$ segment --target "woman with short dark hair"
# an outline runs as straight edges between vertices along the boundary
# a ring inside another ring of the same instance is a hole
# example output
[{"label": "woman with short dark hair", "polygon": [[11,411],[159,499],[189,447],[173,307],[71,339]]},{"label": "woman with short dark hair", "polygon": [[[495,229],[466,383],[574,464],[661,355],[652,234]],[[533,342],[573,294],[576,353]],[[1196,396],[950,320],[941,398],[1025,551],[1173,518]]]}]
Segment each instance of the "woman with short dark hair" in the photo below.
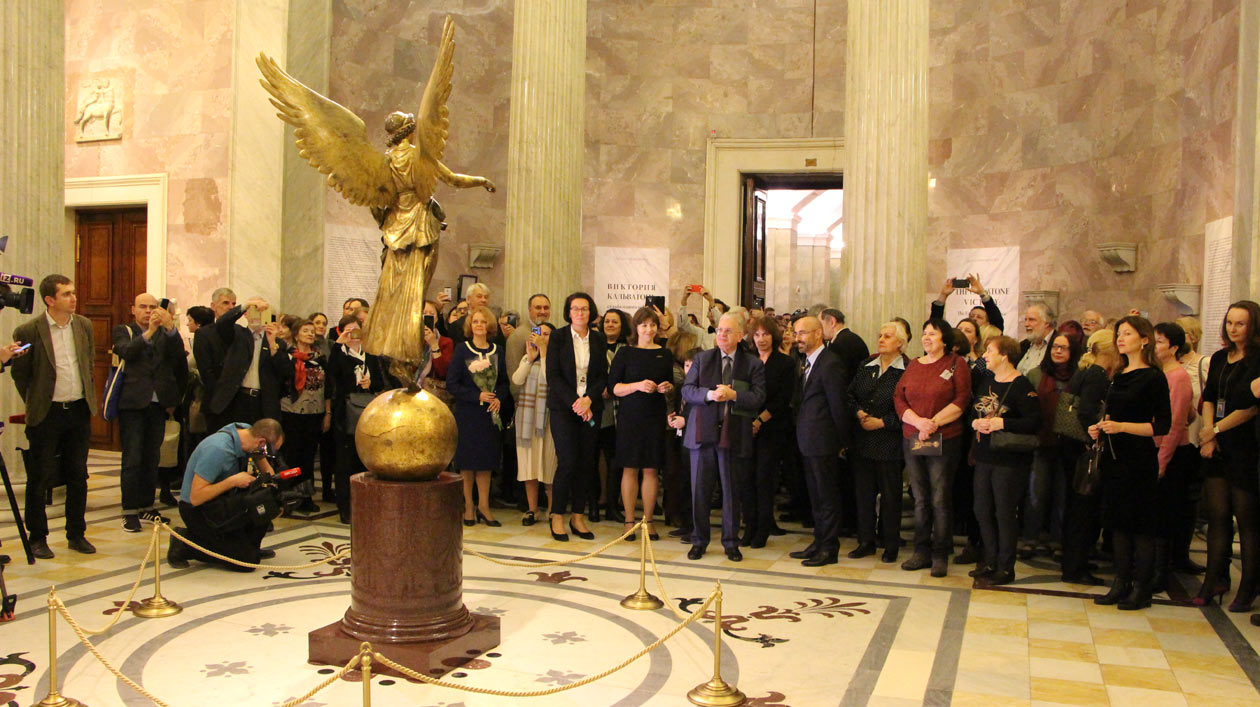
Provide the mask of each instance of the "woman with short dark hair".
[{"label": "woman with short dark hair", "polygon": [[613,358],[608,375],[608,389],[619,401],[616,429],[617,460],[622,471],[620,487],[626,527],[633,525],[640,488],[640,472],[642,477],[643,518],[648,521],[647,531],[651,540],[660,539],[651,524],[659,487],[659,472],[666,463],[667,425],[667,402],[665,394],[673,390],[673,361],[669,351],[656,342],[660,321],[659,315],[650,308],[642,307],[634,314],[630,329],[632,337],[629,344],[620,348]]},{"label": "woman with short dark hair", "polygon": [[912,571],[930,567],[932,576],[941,578],[947,574],[948,558],[953,548],[953,531],[951,515],[952,478],[957,462],[963,426],[960,420],[971,396],[970,370],[965,359],[947,350],[953,329],[943,320],[931,317],[923,326],[921,341],[925,355],[911,361],[896,388],[894,397],[898,418],[902,421],[903,449],[915,498],[915,554],[901,566],[903,570]]},{"label": "woman with short dark hair", "polygon": [[[984,355],[990,375],[978,386],[973,401],[974,420],[970,423],[975,435],[971,453],[975,461],[974,484],[974,510],[983,539],[984,559],[969,576],[987,579],[989,585],[1005,585],[1013,581],[1018,535],[1018,507],[1029,478],[1028,470],[1036,444],[1035,435],[1041,426],[1041,410],[1032,383],[1017,371],[1012,362],[1020,356],[1019,343],[1009,336],[996,336],[987,341]],[[999,442],[1010,439],[1012,434],[1032,437],[1033,441],[1025,448],[999,447]]]},{"label": "woman with short dark hair", "polygon": [[[619,399],[607,388],[601,392],[603,399],[603,410],[598,420],[599,438],[599,449],[603,465],[596,470],[597,483],[591,485],[588,491],[590,496],[586,503],[592,522],[600,522],[601,513],[617,523],[626,521],[621,509],[620,493],[617,482],[620,477],[616,471],[623,468],[616,455],[618,434],[616,425],[619,403]],[[606,357],[609,368],[618,350],[631,341],[634,334],[629,316],[620,309],[609,309],[593,320],[592,329],[602,334],[606,342]]]},{"label": "woman with short dark hair", "polygon": [[1120,356],[1119,369],[1114,375],[1106,397],[1106,417],[1088,428],[1093,439],[1104,438],[1104,450],[1101,456],[1103,526],[1111,529],[1116,576],[1109,593],[1094,599],[1095,604],[1116,606],[1122,610],[1138,610],[1150,606],[1154,564],[1154,539],[1157,521],[1159,470],[1158,453],[1152,438],[1168,434],[1172,422],[1167,381],[1154,358],[1154,330],[1148,320],[1132,315],[1120,319],[1114,328],[1116,348]]},{"label": "woman with short dark hair", "polygon": [[551,337],[547,362],[548,402],[557,459],[557,467],[553,484],[554,497],[550,517],[552,537],[558,541],[568,541],[564,520],[565,513],[572,511],[568,529],[582,539],[594,539],[594,534],[587,528],[584,507],[591,484],[596,482],[598,443],[597,423],[604,404],[602,393],[607,385],[606,339],[590,329],[590,321],[598,315],[598,309],[590,295],[576,291],[565,299],[563,316],[568,325],[557,330]]}]

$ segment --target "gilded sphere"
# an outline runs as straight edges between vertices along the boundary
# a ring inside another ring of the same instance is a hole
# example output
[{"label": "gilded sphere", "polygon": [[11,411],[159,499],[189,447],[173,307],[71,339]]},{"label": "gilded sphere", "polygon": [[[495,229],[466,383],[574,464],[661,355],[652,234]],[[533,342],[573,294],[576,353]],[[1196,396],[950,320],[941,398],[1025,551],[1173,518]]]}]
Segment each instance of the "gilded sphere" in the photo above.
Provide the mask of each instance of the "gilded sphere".
[{"label": "gilded sphere", "polygon": [[355,442],[358,453],[366,468],[380,478],[397,481],[421,481],[434,479],[446,470],[455,453],[458,433],[454,417],[449,408],[435,396],[423,390],[412,393],[402,388],[382,393],[363,410],[355,431]]}]

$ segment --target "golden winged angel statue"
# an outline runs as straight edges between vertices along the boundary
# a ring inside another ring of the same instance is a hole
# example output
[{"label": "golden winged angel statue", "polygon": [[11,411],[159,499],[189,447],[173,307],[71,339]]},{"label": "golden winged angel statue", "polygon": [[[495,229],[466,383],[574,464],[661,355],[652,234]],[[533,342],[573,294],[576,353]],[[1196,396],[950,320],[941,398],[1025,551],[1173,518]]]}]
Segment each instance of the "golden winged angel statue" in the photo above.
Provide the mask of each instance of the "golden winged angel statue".
[{"label": "golden winged angel statue", "polygon": [[454,173],[441,161],[449,131],[448,105],[453,70],[454,22],[446,17],[437,57],[416,114],[393,112],[385,120],[389,148],[383,153],[368,143],[365,124],[355,113],[297,81],[261,52],[256,62],[263,76],[259,83],[267,90],[281,120],[293,125],[299,154],[328,178],[327,182],[352,204],[369,207],[381,230],[384,248],[377,295],[364,328],[363,350],[392,359],[391,371],[413,384],[427,358],[428,348],[422,345],[422,320],[425,295],[436,265],[444,214],[432,196],[438,180],[457,188],[483,187],[494,193],[494,184],[487,178]]}]

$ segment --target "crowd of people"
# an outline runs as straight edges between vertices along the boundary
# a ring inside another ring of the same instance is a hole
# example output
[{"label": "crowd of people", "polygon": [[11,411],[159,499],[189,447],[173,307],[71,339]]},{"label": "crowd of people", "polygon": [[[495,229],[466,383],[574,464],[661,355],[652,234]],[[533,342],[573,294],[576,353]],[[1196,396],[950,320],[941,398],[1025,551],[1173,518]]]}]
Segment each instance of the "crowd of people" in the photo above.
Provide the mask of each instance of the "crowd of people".
[{"label": "crowd of people", "polygon": [[[945,576],[950,562],[968,565],[981,587],[1015,582],[1016,559],[1040,556],[1059,564],[1066,584],[1103,585],[1094,573],[1099,558],[1111,558],[1116,576],[1096,603],[1143,609],[1175,573],[1205,576],[1192,604],[1203,605],[1235,590],[1229,611],[1250,612],[1260,589],[1260,476],[1256,414],[1260,385],[1260,305],[1246,300],[1231,304],[1219,332],[1221,348],[1209,358],[1197,353],[1205,331],[1193,317],[1153,324],[1134,310],[1112,321],[1092,310],[1067,320],[1039,301],[1025,308],[1021,341],[1003,334],[1002,312],[975,275],[968,285],[982,303],[953,325],[942,317],[954,280],[947,280],[921,327],[898,317],[880,325],[873,352],[834,306],[790,313],[728,306],[699,287],[682,292],[676,306],[603,311],[584,291],[568,294],[554,323],[551,298],[541,292],[525,301],[525,315],[492,306],[490,289],[479,282],[454,303],[444,294],[425,304],[423,338],[430,360],[422,385],[451,406],[460,432],[452,469],[464,476],[464,525],[500,526],[494,508],[517,507],[526,527],[546,518],[553,540],[595,539],[594,524],[611,520],[626,532],[641,518],[650,540],[658,541],[657,512],[698,561],[712,544],[711,511],[720,510],[719,542],[731,562],[785,534],[779,522],[796,522],[813,531],[808,544],[789,553],[810,568],[839,562],[842,538],[857,539],[847,558],[879,557],[906,570]],[[124,530],[161,517],[154,502],[171,491],[157,474],[156,453],[165,419],[181,419],[188,444],[178,512],[191,529],[214,530],[195,508],[231,488],[246,487],[237,462],[259,452],[272,461],[279,446],[298,474],[296,514],[320,512],[317,495],[350,523],[349,477],[363,469],[352,440],[359,412],[380,392],[399,386],[386,362],[362,351],[360,335],[370,303],[357,297],[346,301],[335,327],[326,315],[273,316],[268,302],[255,298],[241,305],[226,287],[185,314],[191,345],[180,341],[174,314],[147,293],[136,296],[133,321],[113,332],[114,353],[126,365],[120,407]],[[27,524],[41,557],[50,556],[40,491],[41,479],[61,478],[68,485],[66,530],[72,550],[90,552],[83,525],[87,417],[96,413],[91,376],[91,331],[74,312],[73,282],[51,275],[39,287],[48,311],[18,328],[14,338],[34,348],[8,363],[27,405],[27,432],[38,467],[29,472]],[[1191,559],[1191,540],[1201,519],[1206,519],[1206,568]],[[1241,543],[1242,571],[1237,588],[1230,587],[1230,556],[1235,533]],[[913,502],[913,537],[901,537],[906,482]],[[219,455],[212,464],[197,442],[206,436]],[[173,545],[172,563],[196,556]],[[246,559],[264,554],[251,535]]]}]

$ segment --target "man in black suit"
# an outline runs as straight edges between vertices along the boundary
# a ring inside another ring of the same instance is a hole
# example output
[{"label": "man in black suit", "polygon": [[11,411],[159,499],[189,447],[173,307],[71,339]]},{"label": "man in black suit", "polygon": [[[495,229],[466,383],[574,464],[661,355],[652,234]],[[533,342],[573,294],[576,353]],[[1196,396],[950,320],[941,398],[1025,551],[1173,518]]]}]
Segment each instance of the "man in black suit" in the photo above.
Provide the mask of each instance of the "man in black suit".
[{"label": "man in black suit", "polygon": [[213,416],[209,412],[209,401],[222,370],[225,351],[222,338],[214,332],[213,322],[237,305],[237,296],[231,289],[225,287],[214,290],[209,307],[214,316],[211,323],[197,328],[193,333],[192,343],[194,358],[203,389],[202,412],[207,415],[207,432],[210,433],[218,429],[210,426]]},{"label": "man in black suit", "polygon": [[[271,308],[262,298],[253,298],[244,305],[236,305],[218,317],[212,326],[198,331],[196,336],[204,341],[204,349],[222,348],[222,364],[212,380],[205,380],[207,404],[205,410],[209,429],[218,429],[233,422],[252,423],[264,418],[279,418],[279,384],[269,359],[276,346],[275,338],[276,326],[274,322],[263,323],[258,314]],[[236,323],[248,311],[247,328]]]},{"label": "man in black suit", "polygon": [[114,354],[118,362],[125,362],[119,401],[119,426],[122,449],[120,481],[124,532],[138,533],[141,529],[140,521],[167,521],[154,509],[160,451],[164,436],[166,420],[179,404],[188,374],[186,353],[173,314],[160,306],[156,297],[146,292],[136,296],[132,308],[134,322],[115,327],[112,337]]},{"label": "man in black suit", "polygon": [[29,443],[31,464],[27,471],[25,510],[32,554],[39,559],[52,559],[54,554],[45,541],[49,532],[45,508],[45,489],[59,471],[66,486],[65,529],[69,548],[83,554],[94,554],[96,550],[86,538],[87,457],[89,449],[90,419],[97,409],[93,372],[94,349],[91,323],[87,318],[74,314],[78,298],[70,278],[55,274],[44,277],[39,286],[39,292],[47,308],[46,314],[32,318],[15,329],[14,340],[32,345],[27,354],[13,361],[12,370],[15,385],[26,406],[26,433]]},{"label": "man in black suit", "polygon": [[796,407],[796,433],[814,518],[814,539],[806,549],[790,553],[791,557],[803,560],[802,565],[812,567],[836,563],[838,558],[840,518],[838,484],[840,452],[848,446],[848,416],[844,400],[849,378],[840,358],[823,345],[822,323],[815,317],[803,317],[795,322],[794,327],[798,349],[802,355],[803,365],[800,377],[799,401]]},{"label": "man in black suit", "polygon": [[825,338],[831,351],[840,357],[846,371],[858,371],[870,354],[868,346],[860,336],[847,327],[844,313],[834,308],[827,308],[820,313],[819,318]]},{"label": "man in black suit", "polygon": [[715,331],[716,348],[698,353],[684,383],[681,395],[690,408],[684,434],[684,444],[691,452],[693,533],[688,558],[695,561],[702,557],[710,541],[709,501],[715,480],[720,481],[722,492],[722,527],[721,542],[730,561],[741,562],[738,533],[739,525],[738,480],[749,473],[753,452],[752,420],[760,411],[765,398],[765,377],[763,365],[757,356],[744,350],[740,345],[743,338],[742,317],[728,313],[721,317]]}]

